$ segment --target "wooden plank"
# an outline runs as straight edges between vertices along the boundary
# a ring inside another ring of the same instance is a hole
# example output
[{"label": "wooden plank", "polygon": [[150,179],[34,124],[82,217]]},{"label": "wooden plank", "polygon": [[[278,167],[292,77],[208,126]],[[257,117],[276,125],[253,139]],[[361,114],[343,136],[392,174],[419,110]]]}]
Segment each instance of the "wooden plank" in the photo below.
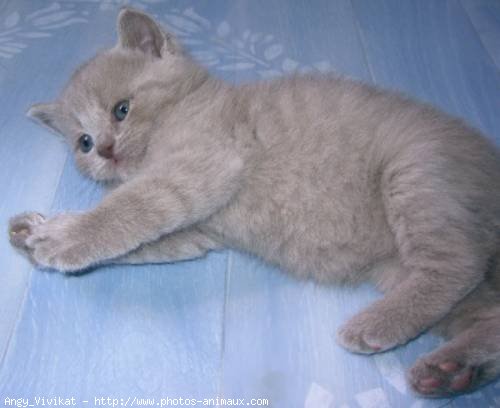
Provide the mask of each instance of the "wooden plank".
[{"label": "wooden plank", "polygon": [[[500,124],[499,107],[500,81],[497,68],[483,47],[466,13],[458,1],[451,0],[435,2],[429,1],[413,2],[409,1],[385,0],[376,3],[362,0],[354,0],[353,5],[359,20],[360,32],[366,52],[368,62],[376,84],[400,90],[437,106],[446,111],[463,118],[484,131],[487,135],[498,143],[500,142]],[[457,407],[484,405],[498,397],[500,391],[492,385],[470,395],[453,399],[453,405]]]},{"label": "wooden plank", "polygon": [[[37,37],[27,38],[20,35],[33,30],[32,24],[23,20],[33,12],[33,4],[13,1],[3,1],[0,8],[0,20],[3,24],[0,30],[0,37],[11,52],[4,50],[0,57],[0,98],[2,109],[0,120],[0,182],[3,194],[0,200],[0,228],[3,233],[0,236],[1,269],[0,280],[0,360],[4,356],[19,315],[29,281],[31,267],[25,260],[15,253],[8,242],[7,229],[8,218],[27,209],[46,212],[50,207],[66,158],[66,151],[63,144],[24,117],[24,113],[31,104],[55,96],[55,92],[50,93],[50,89],[57,89],[63,85],[63,75],[70,72],[69,64],[59,64],[61,76],[46,74],[52,69],[55,57],[63,61],[69,61],[75,58],[78,50],[72,47],[52,46],[52,54],[46,52],[46,47],[51,46],[49,37],[53,35],[51,31],[43,33],[48,37]],[[69,37],[77,47],[80,39],[70,35]],[[45,46],[36,47],[45,42]]]},{"label": "wooden plank", "polygon": [[454,115],[464,118],[500,143],[500,117],[498,113],[500,106],[500,82],[497,69],[490,57],[485,51],[467,15],[457,0],[412,2],[408,1],[381,1],[376,3],[367,1],[355,0],[353,4],[360,21],[360,31],[367,55],[369,65],[376,84],[404,92],[424,101],[429,102]]},{"label": "wooden plank", "polygon": [[[299,282],[251,257],[237,253],[231,253],[228,286],[221,395],[228,398],[267,398],[274,407],[304,407],[357,406],[378,401],[380,406],[409,406],[417,400],[407,394],[403,367],[407,354],[423,348],[424,344],[418,342],[390,358],[385,357],[374,358],[350,354],[335,344],[335,331],[345,320],[378,297],[373,289],[366,287],[354,290],[318,286],[312,283]],[[316,2],[312,8],[308,2],[268,3],[268,22],[264,23],[255,17],[259,15],[248,3],[235,24],[243,30],[250,28],[272,33],[281,40],[286,38],[285,53],[294,53],[293,57],[306,66],[314,65],[313,61],[326,60],[330,67],[344,74],[366,80],[370,79],[350,2]],[[441,402],[428,402],[425,406],[440,406]],[[234,80],[239,81],[247,79],[237,74]]]},{"label": "wooden plank", "polygon": [[499,69],[500,69],[500,2],[493,0],[460,0],[465,9],[485,48]]},{"label": "wooden plank", "polygon": [[[20,283],[15,307],[4,303],[11,300],[7,293],[2,298],[5,344],[9,344],[0,369],[0,391],[2,396],[31,398],[45,395],[73,397],[92,401],[95,396],[134,397],[214,397],[219,383],[222,323],[227,255],[215,253],[201,260],[170,265],[101,268],[97,271],[76,278],[34,270],[28,285],[29,268],[8,246],[4,236],[2,246],[10,256],[1,264],[11,269],[12,274],[20,273],[18,265],[22,263],[27,277]],[[9,171],[0,175],[2,184],[16,199],[3,204],[2,215],[30,209],[54,213],[70,210],[83,210],[96,204],[102,195],[95,184],[79,175],[72,160],[67,161],[60,180],[58,179],[67,153],[51,134],[31,125],[26,125],[30,132],[36,132],[35,143],[25,138],[27,131],[17,132],[18,138],[0,146],[1,168]],[[78,63],[87,59],[100,47],[113,45],[116,12],[100,9],[99,4],[79,3],[70,6],[81,11],[93,24],[83,24],[77,31],[67,30],[65,35],[22,54],[25,67],[20,69],[15,63],[11,72],[20,78],[12,87],[12,94],[26,92],[25,98],[18,101],[24,110],[29,104],[27,100],[46,100],[60,89]],[[24,121],[17,113],[11,129],[22,129]],[[16,191],[16,180],[19,176],[27,178]],[[38,7],[27,2],[18,5],[32,10]],[[13,282],[1,289],[6,292],[14,288]],[[36,79],[34,88],[25,78]],[[42,55],[46,56],[42,64],[36,59]],[[18,10],[22,21],[26,13]],[[19,85],[20,80],[27,81],[24,87]],[[22,161],[27,165],[18,169]],[[12,130],[4,125],[3,130]]]},{"label": "wooden plank", "polygon": [[[227,255],[214,253],[205,259],[168,265],[124,266],[105,267],[81,276],[72,277],[34,270],[21,319],[0,373],[3,394],[27,398],[45,394],[49,391],[55,395],[67,395],[82,399],[92,399],[96,396],[133,397],[159,397],[163,396],[200,398],[214,395],[217,391],[221,343],[224,283]],[[69,161],[65,168],[56,196],[52,212],[57,213],[64,210],[78,210],[90,207],[99,201],[101,193],[98,187],[78,174],[73,163]]]}]

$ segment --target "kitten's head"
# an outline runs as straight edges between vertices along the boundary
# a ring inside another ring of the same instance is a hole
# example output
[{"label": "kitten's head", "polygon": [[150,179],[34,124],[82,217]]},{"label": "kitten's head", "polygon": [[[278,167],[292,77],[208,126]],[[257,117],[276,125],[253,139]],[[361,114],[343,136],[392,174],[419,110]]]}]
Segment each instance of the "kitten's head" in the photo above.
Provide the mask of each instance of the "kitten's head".
[{"label": "kitten's head", "polygon": [[29,109],[28,115],[65,138],[74,152],[77,164],[84,173],[97,180],[121,180],[129,176],[141,163],[146,153],[150,136],[167,113],[169,107],[181,100],[206,79],[206,72],[185,55],[174,37],[166,32],[147,15],[131,9],[123,9],[118,16],[118,42],[116,46],[99,54],[76,71],[58,99],[51,103],[36,104]]}]

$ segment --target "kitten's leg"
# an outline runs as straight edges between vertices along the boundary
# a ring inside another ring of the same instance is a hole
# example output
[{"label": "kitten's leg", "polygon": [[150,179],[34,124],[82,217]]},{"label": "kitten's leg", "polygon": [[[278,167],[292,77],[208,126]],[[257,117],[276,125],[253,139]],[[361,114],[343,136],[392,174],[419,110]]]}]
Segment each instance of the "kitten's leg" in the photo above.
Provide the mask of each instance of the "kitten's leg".
[{"label": "kitten's leg", "polygon": [[[392,229],[402,266],[400,273],[404,278],[399,285],[386,293],[385,297],[355,316],[339,330],[338,340],[341,345],[354,352],[367,353],[379,352],[405,343],[433,325],[447,314],[453,306],[477,286],[483,278],[489,253],[496,240],[492,235],[487,235],[487,227],[480,224],[480,209],[468,209],[464,203],[470,202],[471,197],[463,197],[468,191],[466,185],[457,187],[437,178],[435,173],[426,172],[419,163],[411,165],[403,161],[402,168],[393,168],[391,174],[386,174],[382,186],[388,223]],[[415,152],[411,160],[421,159]],[[446,173],[446,169],[440,171]]]},{"label": "kitten's leg", "polygon": [[[243,162],[231,152],[217,151],[210,155],[204,153],[203,160],[193,160],[193,152],[181,151],[178,161],[170,160],[168,169],[159,168],[122,185],[105,197],[97,207],[88,212],[76,214],[62,214],[33,225],[29,234],[23,244],[28,250],[31,258],[38,266],[53,268],[65,272],[80,270],[124,255],[146,243],[154,241],[167,234],[190,227],[206,219],[229,202],[240,186],[240,176]],[[17,223],[19,219],[15,217],[11,224],[11,232]]]},{"label": "kitten's leg", "polygon": [[156,241],[144,244],[127,254],[119,257],[110,261],[110,263],[117,264],[135,264],[176,262],[201,257],[211,250],[221,249],[223,246],[213,239],[195,228],[184,229],[165,236]]},{"label": "kitten's leg", "polygon": [[408,379],[412,387],[416,392],[429,397],[440,397],[470,391],[494,379],[500,375],[500,292],[491,290],[485,282],[480,287],[464,299],[437,327],[438,332],[450,340],[433,352],[420,358],[409,372]]},{"label": "kitten's leg", "polygon": [[[155,241],[150,242],[142,245],[138,248],[124,255],[111,260],[107,263],[120,264],[136,264],[173,262],[192,259],[203,256],[208,251],[223,248],[221,244],[195,227],[191,227],[164,236]],[[40,214],[33,212],[19,215],[10,220],[10,238],[11,244],[27,257],[32,259],[32,250],[27,246],[26,241],[31,234],[36,226],[45,222],[47,220]]]}]

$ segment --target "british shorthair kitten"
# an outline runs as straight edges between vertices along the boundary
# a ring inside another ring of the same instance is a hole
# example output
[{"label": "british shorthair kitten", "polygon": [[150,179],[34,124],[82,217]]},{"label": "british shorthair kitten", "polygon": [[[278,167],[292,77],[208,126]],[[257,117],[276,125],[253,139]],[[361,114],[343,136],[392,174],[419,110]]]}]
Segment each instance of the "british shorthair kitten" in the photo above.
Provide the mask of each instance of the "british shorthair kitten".
[{"label": "british shorthair kitten", "polygon": [[298,277],[347,284],[371,279],[386,295],[351,319],[338,330],[338,343],[355,353],[378,353],[406,343],[432,327],[449,340],[438,349],[418,360],[407,376],[415,392],[434,397],[469,391],[495,378],[500,372],[500,272],[496,257],[500,250],[500,155],[485,137],[455,118],[401,96],[335,76],[297,76],[235,87],[211,76],[185,53],[176,39],[143,13],[124,8],[118,16],[119,43],[78,68],[56,102],[33,105],[28,114],[65,137],[81,170],[95,180],[112,181],[119,184],[95,209],[82,213],[65,213],[49,219],[37,213],[23,213],[10,220],[10,242],[39,266],[70,272],[105,263],[162,263],[194,258],[214,249],[228,247],[250,252]]}]

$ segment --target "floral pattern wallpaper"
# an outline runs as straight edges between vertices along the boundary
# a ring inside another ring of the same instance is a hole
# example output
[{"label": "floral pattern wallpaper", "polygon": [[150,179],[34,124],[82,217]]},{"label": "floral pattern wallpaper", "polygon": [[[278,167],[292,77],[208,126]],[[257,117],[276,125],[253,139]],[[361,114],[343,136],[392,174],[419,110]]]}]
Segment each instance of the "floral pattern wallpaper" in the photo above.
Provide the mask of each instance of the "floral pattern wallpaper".
[{"label": "floral pattern wallpaper", "polygon": [[205,66],[217,71],[225,72],[232,71],[254,71],[261,78],[273,77],[292,72],[310,72],[314,71],[325,72],[331,70],[331,64],[326,59],[310,64],[306,64],[289,56],[279,38],[272,34],[246,28],[232,27],[228,21],[211,21],[198,13],[195,5],[181,9],[173,8],[162,14],[158,14],[148,9],[162,0],[125,1],[121,0],[106,0],[101,2],[90,1],[84,2],[63,1],[50,4],[39,2],[34,3],[44,6],[24,14],[19,11],[12,11],[0,21],[0,59],[10,59],[40,41],[64,32],[64,28],[74,25],[91,23],[94,13],[115,11],[124,6],[131,6],[148,11],[166,26],[170,30],[175,33],[181,42],[189,49],[192,56]]}]

